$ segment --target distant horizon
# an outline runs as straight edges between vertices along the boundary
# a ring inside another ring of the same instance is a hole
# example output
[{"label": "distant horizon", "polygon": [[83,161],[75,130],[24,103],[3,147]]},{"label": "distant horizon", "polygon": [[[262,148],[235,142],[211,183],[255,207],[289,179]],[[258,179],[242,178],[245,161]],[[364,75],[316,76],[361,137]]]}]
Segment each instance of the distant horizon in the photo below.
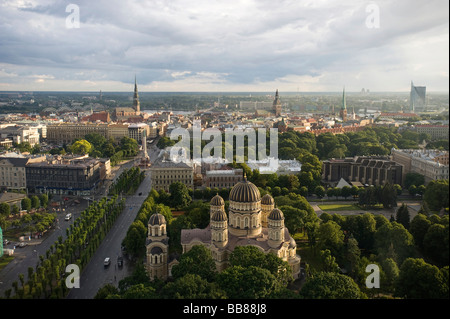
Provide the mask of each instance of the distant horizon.
[{"label": "distant horizon", "polygon": [[[139,91],[139,94],[144,93],[175,93],[215,94],[219,94],[223,93],[230,94],[236,93],[237,94],[265,94],[272,95],[275,93],[271,91]],[[11,93],[81,93],[95,94],[98,95],[101,91],[75,91],[55,90],[51,91],[41,90],[14,90],[12,91],[0,91],[0,94]],[[296,94],[324,94],[328,93],[337,94],[342,94],[342,91],[279,91],[280,95],[287,94],[291,95]],[[409,94],[409,91],[372,91],[364,93],[360,91],[347,91],[346,89],[345,94],[365,94],[369,95],[373,93],[374,94]],[[105,91],[101,90],[102,94],[115,93],[121,93],[125,94],[132,93],[132,91]],[[427,91],[426,94],[449,94],[450,91]]]}]

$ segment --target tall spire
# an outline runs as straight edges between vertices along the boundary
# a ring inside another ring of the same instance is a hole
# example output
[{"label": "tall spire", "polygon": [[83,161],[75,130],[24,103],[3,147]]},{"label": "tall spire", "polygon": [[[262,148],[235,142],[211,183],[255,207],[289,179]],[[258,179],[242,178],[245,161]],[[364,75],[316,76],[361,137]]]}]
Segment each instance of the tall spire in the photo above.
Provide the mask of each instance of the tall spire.
[{"label": "tall spire", "polygon": [[134,90],[133,103],[133,107],[138,115],[140,114],[140,104],[138,92],[137,86],[136,75],[135,76],[135,85]]}]

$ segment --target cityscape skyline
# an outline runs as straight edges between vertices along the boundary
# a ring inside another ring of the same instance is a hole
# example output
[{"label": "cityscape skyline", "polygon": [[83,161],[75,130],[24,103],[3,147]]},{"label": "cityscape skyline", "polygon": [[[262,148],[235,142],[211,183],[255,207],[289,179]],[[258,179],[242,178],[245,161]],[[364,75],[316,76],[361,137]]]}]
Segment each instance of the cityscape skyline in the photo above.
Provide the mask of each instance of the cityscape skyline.
[{"label": "cityscape skyline", "polygon": [[0,91],[33,91],[128,92],[136,76],[140,92],[271,92],[275,89],[285,92],[341,92],[344,85],[347,92],[359,92],[363,88],[376,92],[409,92],[411,81],[420,86],[426,86],[428,92],[448,92],[448,2],[440,0],[430,1],[378,1],[374,2],[346,1],[280,1],[275,4],[267,1],[239,1],[232,4],[225,2],[191,1],[187,4],[182,1],[112,2],[98,1],[94,3],[79,1],[75,4],[50,0],[16,1],[2,1],[0,33]]}]

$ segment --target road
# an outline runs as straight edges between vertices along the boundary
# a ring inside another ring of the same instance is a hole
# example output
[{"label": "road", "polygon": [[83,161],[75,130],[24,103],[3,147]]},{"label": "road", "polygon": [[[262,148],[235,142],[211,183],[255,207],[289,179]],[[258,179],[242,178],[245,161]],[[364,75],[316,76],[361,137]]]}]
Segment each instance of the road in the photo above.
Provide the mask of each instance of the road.
[{"label": "road", "polygon": [[[121,243],[126,234],[128,228],[134,220],[140,207],[147,196],[151,188],[150,171],[147,170],[145,178],[136,192],[134,196],[128,196],[126,199],[126,207],[113,226],[80,276],[80,288],[73,288],[69,294],[68,298],[90,299],[94,297],[100,287],[107,283],[117,283],[124,277],[130,273],[129,263],[125,260],[123,268],[117,270],[117,257],[121,251]],[[135,162],[132,160],[122,165],[114,172],[114,176],[109,183],[102,188],[96,196],[90,196],[88,200],[81,200],[80,204],[67,207],[64,213],[60,212],[57,216],[57,227],[42,238],[43,239],[27,241],[28,245],[23,248],[16,248],[14,253],[15,259],[0,271],[0,296],[4,296],[5,291],[12,288],[12,282],[19,281],[18,274],[24,274],[26,281],[29,266],[35,268],[38,262],[40,255],[45,255],[47,250],[57,241],[59,236],[66,238],[66,229],[71,224],[92,201],[107,195],[108,184],[110,184],[120,175],[123,170],[132,167]],[[148,150],[151,162],[155,160],[159,152],[155,145],[151,145]],[[111,257],[112,262],[109,268],[103,269],[103,263],[104,257]],[[69,221],[64,220],[65,214],[70,212],[74,217]],[[13,248],[14,242],[3,248]],[[141,196],[137,195],[142,192]]]},{"label": "road", "polygon": [[[127,259],[124,257],[124,264],[123,268],[117,267],[117,258],[121,253],[121,244],[126,234],[129,227],[134,220],[140,207],[147,196],[151,188],[150,181],[150,175],[147,173],[145,178],[136,192],[136,194],[142,193],[142,195],[129,196],[126,200],[126,207],[104,239],[87,265],[80,275],[80,288],[72,288],[67,297],[69,299],[93,299],[99,288],[109,283],[117,286],[119,281],[125,277],[130,275],[132,270]],[[111,263],[109,267],[105,268],[103,262],[106,257],[111,257]]]},{"label": "road", "polygon": [[[14,253],[15,259],[0,271],[0,294],[3,298],[5,291],[12,288],[12,283],[15,281],[19,281],[18,274],[24,274],[26,280],[29,266],[35,268],[38,263],[40,255],[45,255],[47,250],[57,241],[59,236],[66,237],[66,229],[75,220],[88,205],[88,201],[81,201],[81,204],[66,207],[64,212],[57,212],[57,224],[56,229],[52,230],[41,239],[32,239],[29,241],[25,241],[28,245],[23,248],[17,248],[18,243],[14,242],[9,243],[5,248],[12,249],[16,245]],[[64,218],[66,213],[72,213],[73,218],[69,221],[65,221]]]}]

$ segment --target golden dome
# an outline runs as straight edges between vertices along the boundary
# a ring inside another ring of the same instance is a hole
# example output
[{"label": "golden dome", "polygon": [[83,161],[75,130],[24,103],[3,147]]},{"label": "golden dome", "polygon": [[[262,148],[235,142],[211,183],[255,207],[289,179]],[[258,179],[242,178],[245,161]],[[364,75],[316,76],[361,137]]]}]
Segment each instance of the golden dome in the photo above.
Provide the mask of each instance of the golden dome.
[{"label": "golden dome", "polygon": [[219,222],[223,221],[227,221],[227,216],[225,212],[221,210],[213,214],[213,215],[211,219],[213,221]]},{"label": "golden dome", "polygon": [[283,220],[284,218],[284,216],[281,210],[277,208],[274,208],[270,214],[269,213],[268,219],[273,220]]},{"label": "golden dome", "polygon": [[258,188],[252,183],[248,181],[244,177],[244,181],[238,183],[234,186],[230,192],[229,199],[231,201],[244,203],[253,202],[257,202],[261,200],[260,192]]},{"label": "golden dome", "polygon": [[157,214],[152,214],[150,218],[148,223],[153,226],[157,225],[161,225],[166,224],[166,222],[165,218],[162,214],[156,213]]},{"label": "golden dome", "polygon": [[210,205],[215,206],[224,206],[225,204],[224,200],[221,196],[217,194],[218,195],[216,195],[211,199],[210,204]]},{"label": "golden dome", "polygon": [[269,194],[265,194],[261,199],[261,204],[264,205],[274,205],[275,203],[273,197]]}]

